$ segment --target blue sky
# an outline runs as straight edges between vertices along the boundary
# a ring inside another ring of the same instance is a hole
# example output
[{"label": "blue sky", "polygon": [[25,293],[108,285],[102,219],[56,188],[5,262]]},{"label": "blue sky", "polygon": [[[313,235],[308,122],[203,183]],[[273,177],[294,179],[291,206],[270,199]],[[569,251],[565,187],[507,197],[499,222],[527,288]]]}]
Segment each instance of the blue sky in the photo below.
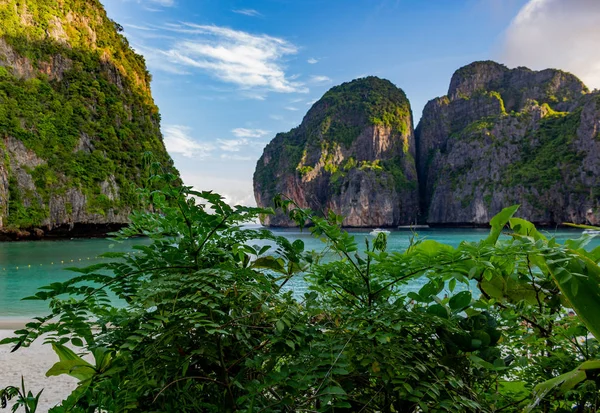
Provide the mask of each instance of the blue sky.
[{"label": "blue sky", "polygon": [[525,65],[537,69],[554,66],[575,72],[595,87],[600,86],[600,59],[592,57],[600,40],[600,0],[214,0],[103,0],[109,16],[123,25],[131,45],[145,57],[153,77],[152,91],[162,115],[162,127],[166,145],[186,184],[202,190],[213,190],[225,196],[228,202],[253,205],[252,175],[263,148],[277,133],[286,131],[299,124],[312,103],[332,86],[366,75],[375,75],[390,80],[405,91],[411,101],[415,123],[420,119],[423,106],[428,100],[446,93],[452,72],[475,60],[493,59],[512,66]]}]

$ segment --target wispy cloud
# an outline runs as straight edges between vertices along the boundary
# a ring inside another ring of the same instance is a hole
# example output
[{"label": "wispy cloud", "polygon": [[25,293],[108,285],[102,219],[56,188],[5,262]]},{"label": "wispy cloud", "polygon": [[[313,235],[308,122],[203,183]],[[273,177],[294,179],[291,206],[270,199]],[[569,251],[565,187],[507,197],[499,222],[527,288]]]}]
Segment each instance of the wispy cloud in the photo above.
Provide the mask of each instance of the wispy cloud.
[{"label": "wispy cloud", "polygon": [[[253,34],[224,27],[184,23],[178,25],[166,24],[164,28],[169,31],[178,33],[186,37],[175,42],[172,46],[165,50],[155,50],[155,54],[159,54],[163,60],[167,60],[169,67],[175,67],[184,72],[196,69],[210,74],[223,81],[237,85],[243,89],[248,89],[286,93],[297,92],[309,92],[301,82],[295,81],[286,75],[284,63],[286,56],[297,54],[298,50],[295,45],[283,39],[263,34]],[[156,69],[162,69],[167,65],[163,63],[161,68],[159,65]]]},{"label": "wispy cloud", "polygon": [[520,11],[506,31],[501,59],[510,66],[528,66],[534,69],[541,69],[551,67],[569,71],[580,77],[588,86],[600,88],[600,56],[597,51],[600,43],[600,2],[596,0],[530,0]]},{"label": "wispy cloud", "polygon": [[266,95],[264,92],[258,91],[252,91],[246,90],[241,92],[240,96],[244,98],[255,100],[263,101],[266,100]]},{"label": "wispy cloud", "polygon": [[221,150],[229,152],[240,152],[241,148],[249,144],[249,140],[245,138],[238,139],[233,139],[229,140],[219,139],[217,141]]},{"label": "wispy cloud", "polygon": [[129,28],[137,30],[146,31],[156,31],[156,29],[150,27],[137,25],[125,23],[123,23],[123,25],[125,28]]},{"label": "wispy cloud", "polygon": [[332,79],[327,76],[321,75],[314,75],[310,77],[310,81],[313,83],[328,83],[332,82]]},{"label": "wispy cloud", "polygon": [[192,186],[198,191],[209,190],[219,188],[219,193],[224,197],[226,202],[231,205],[245,205],[252,206],[256,205],[253,194],[252,187],[252,176],[244,177],[229,178],[221,176],[215,176],[207,173],[189,172],[182,170],[181,175],[185,184]]},{"label": "wispy cloud", "polygon": [[213,145],[205,143],[196,142],[190,135],[191,129],[188,127],[180,125],[167,125],[163,127],[164,141],[167,151],[171,154],[176,154],[191,158],[197,158],[201,159],[207,157],[211,151],[215,149]]},{"label": "wispy cloud", "polygon": [[318,99],[315,99],[308,101],[306,104],[310,106],[311,106],[318,101]]},{"label": "wispy cloud", "polygon": [[[162,10],[150,8],[149,6],[152,5],[166,7],[172,7],[176,5],[176,4],[175,0],[133,0],[137,3],[141,4],[146,10],[151,11],[160,11]],[[122,0],[125,1],[131,1],[129,0]]]},{"label": "wispy cloud", "polygon": [[135,51],[143,55],[147,64],[151,69],[165,72],[177,75],[186,75],[191,73],[183,67],[168,60],[168,54],[164,51],[156,48],[152,48],[139,45],[134,46]]},{"label": "wispy cloud", "polygon": [[319,60],[315,58],[309,58],[307,61],[307,63],[311,64],[315,64],[318,63]]},{"label": "wispy cloud", "polygon": [[142,2],[148,2],[152,3],[165,7],[171,7],[175,5],[175,0],[147,0]]},{"label": "wispy cloud", "polygon": [[223,154],[219,157],[222,159],[238,161],[249,161],[256,160],[257,158],[249,156],[233,155],[227,154]]},{"label": "wispy cloud", "polygon": [[288,107],[283,108],[289,111],[298,111],[299,109],[295,107],[290,106],[286,106]]},{"label": "wispy cloud", "polygon": [[260,138],[269,134],[269,131],[264,130],[260,129],[259,129],[236,128],[232,130],[232,132],[236,137],[243,138]]},{"label": "wispy cloud", "polygon": [[269,115],[270,118],[277,121],[283,121],[284,119],[284,117],[280,115],[270,114],[272,115]]},{"label": "wispy cloud", "polygon": [[235,13],[244,15],[252,17],[259,17],[263,15],[255,9],[233,9],[235,10],[231,10]]},{"label": "wispy cloud", "polygon": [[[227,193],[223,193],[222,195],[226,203],[232,206],[240,205],[247,206],[257,206],[255,201],[254,196],[251,191],[247,190],[243,191],[231,191]],[[252,188],[252,184],[250,181],[249,187]]]}]

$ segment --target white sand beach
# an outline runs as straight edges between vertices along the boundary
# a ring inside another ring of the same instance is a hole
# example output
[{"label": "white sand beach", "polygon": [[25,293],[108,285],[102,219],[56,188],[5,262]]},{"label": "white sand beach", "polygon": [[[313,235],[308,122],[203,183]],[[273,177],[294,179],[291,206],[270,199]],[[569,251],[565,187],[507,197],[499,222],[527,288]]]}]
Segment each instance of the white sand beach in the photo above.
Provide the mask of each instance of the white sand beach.
[{"label": "white sand beach", "polygon": [[[13,353],[10,353],[12,346],[8,345],[0,346],[0,389],[10,385],[20,387],[22,375],[25,379],[25,385],[28,391],[31,390],[34,395],[42,389],[44,389],[40,398],[40,404],[36,413],[44,413],[68,396],[72,390],[76,388],[77,380],[68,376],[46,377],[45,373],[58,359],[50,345],[43,345],[41,339],[28,348],[22,348]],[[24,323],[19,320],[9,321],[4,319],[0,325],[0,340],[13,335],[14,329],[22,327]],[[11,412],[9,408],[1,411]],[[21,408],[18,412],[24,412]]]}]

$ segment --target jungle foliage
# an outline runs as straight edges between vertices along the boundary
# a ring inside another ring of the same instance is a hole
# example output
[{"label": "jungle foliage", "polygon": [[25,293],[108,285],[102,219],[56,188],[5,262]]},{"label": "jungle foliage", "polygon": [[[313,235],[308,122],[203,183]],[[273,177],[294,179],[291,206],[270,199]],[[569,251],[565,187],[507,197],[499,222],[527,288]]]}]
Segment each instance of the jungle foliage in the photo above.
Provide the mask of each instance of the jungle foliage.
[{"label": "jungle foliage", "polygon": [[[151,150],[164,165],[172,164],[163,144],[160,129],[160,116],[150,94],[150,77],[143,58],[131,49],[118,24],[108,18],[100,2],[96,0],[34,1],[25,1],[0,3],[0,135],[0,154],[12,180],[8,211],[0,211],[9,226],[28,228],[41,225],[50,215],[49,206],[51,197],[63,196],[70,190],[77,190],[86,198],[86,213],[106,215],[110,209],[117,213],[138,208],[136,190],[145,180],[141,154]],[[9,139],[17,140],[40,159],[25,171],[31,178],[34,189],[17,184],[16,171],[11,171],[10,155],[4,143]],[[116,188],[115,193],[108,197],[103,186]]]},{"label": "jungle foliage", "polygon": [[[388,252],[385,233],[361,245],[341,228],[342,216],[319,217],[279,197],[275,204],[324,243],[323,252],[306,251],[301,240],[290,241],[263,229],[250,229],[241,225],[273,210],[228,206],[218,194],[174,186],[158,191],[145,190],[144,198],[155,212],[134,212],[131,225],[117,235],[116,240],[141,235],[151,238],[152,244],[138,247],[134,253],[105,253],[105,262],[85,268],[72,268],[78,274],[67,282],[50,284],[28,299],[49,301],[50,314],[36,319],[3,343],[13,345],[15,351],[39,338],[53,346],[59,360],[46,375],[70,374],[80,380],[77,389],[54,412],[362,412],[597,412],[600,405],[598,383],[600,349],[596,338],[600,333],[600,248],[585,250],[593,234],[561,244],[538,231],[530,222],[514,217],[518,207],[506,208],[491,221],[490,236],[478,243],[463,242],[456,248],[430,240],[414,239],[404,252]],[[300,298],[284,287],[294,277],[304,277],[309,291]],[[425,282],[419,291],[406,293],[403,286],[420,278]],[[14,389],[0,393],[2,400],[19,396]],[[176,181],[175,175],[155,175],[152,180]],[[126,304],[116,307],[113,295]]]}]

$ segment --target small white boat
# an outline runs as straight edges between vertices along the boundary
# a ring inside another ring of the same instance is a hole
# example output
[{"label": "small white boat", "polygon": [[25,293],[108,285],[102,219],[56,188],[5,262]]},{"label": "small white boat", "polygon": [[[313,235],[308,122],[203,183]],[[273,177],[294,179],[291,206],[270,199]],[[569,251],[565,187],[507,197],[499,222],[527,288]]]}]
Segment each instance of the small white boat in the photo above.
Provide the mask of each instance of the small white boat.
[{"label": "small white boat", "polygon": [[592,235],[600,235],[600,230],[588,229],[587,229],[583,231],[583,234]]},{"label": "small white boat", "polygon": [[370,235],[375,236],[376,236],[380,233],[384,233],[385,235],[389,235],[390,233],[390,231],[389,230],[385,230],[380,228],[374,228],[370,233]]}]

